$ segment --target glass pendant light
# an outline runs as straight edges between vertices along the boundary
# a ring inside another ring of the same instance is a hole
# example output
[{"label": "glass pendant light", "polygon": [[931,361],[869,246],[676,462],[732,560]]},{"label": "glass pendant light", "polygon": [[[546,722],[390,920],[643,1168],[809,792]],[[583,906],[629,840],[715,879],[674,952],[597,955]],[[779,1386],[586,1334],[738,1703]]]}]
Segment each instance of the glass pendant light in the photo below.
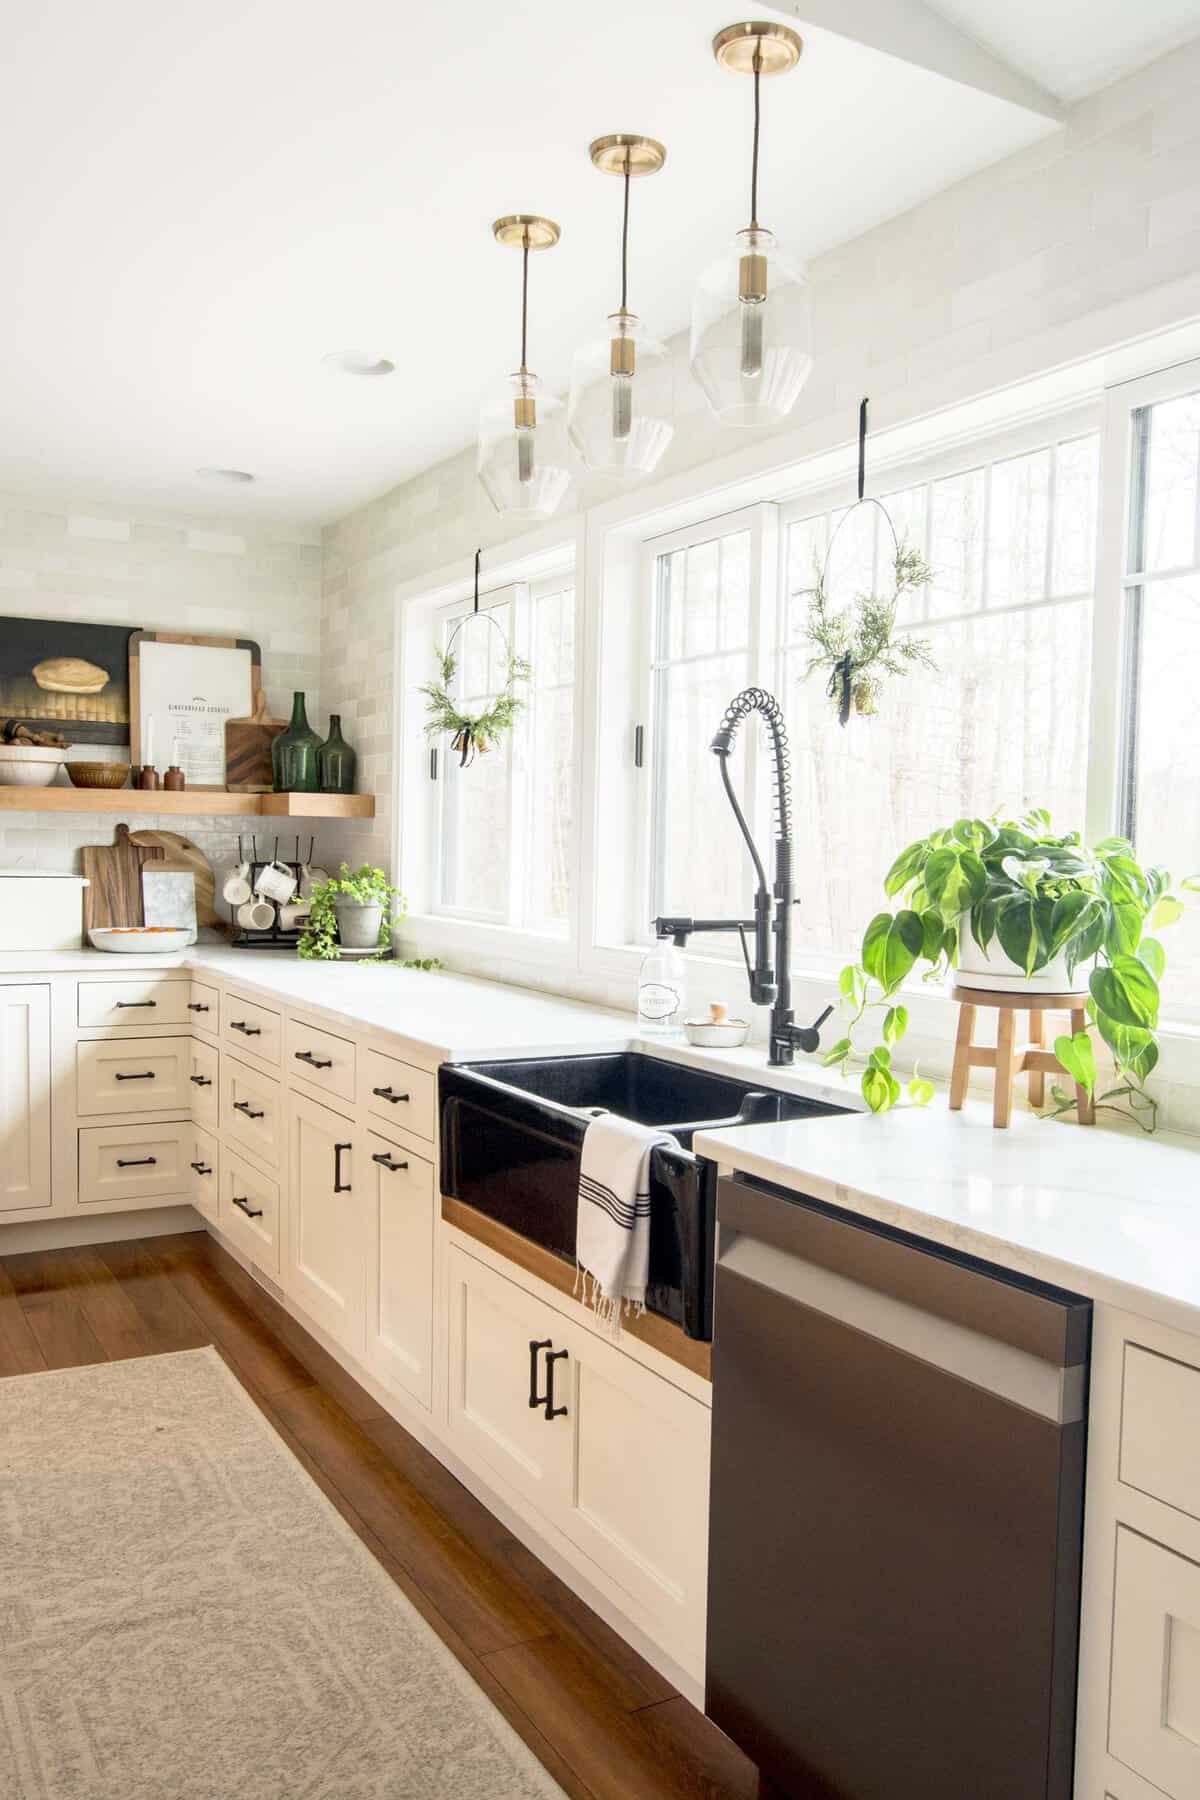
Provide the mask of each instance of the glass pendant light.
[{"label": "glass pendant light", "polygon": [[596,139],[589,147],[590,160],[598,170],[622,177],[624,186],[620,306],[608,319],[604,336],[578,350],[573,362],[568,414],[570,438],[590,470],[626,481],[649,476],[657,466],[673,436],[673,377],[670,353],[662,343],[644,331],[641,321],[628,309],[628,252],[630,179],[657,173],[667,157],[662,144],[648,137],[619,133]]},{"label": "glass pendant light", "polygon": [[492,231],[497,243],[519,249],[522,254],[521,351],[519,370],[485,397],[481,409],[477,464],[478,477],[498,513],[532,517],[547,517],[556,510],[569,484],[565,409],[555,395],[542,392],[537,376],[527,368],[528,274],[530,252],[552,248],[559,240],[561,228],[550,220],[530,215],[515,215],[496,220]]},{"label": "glass pendant light", "polygon": [[794,69],[803,50],[800,36],[784,24],[751,21],[723,29],[713,40],[713,56],[729,71],[754,77],[754,121],[749,224],[737,234],[728,252],[700,276],[692,304],[691,369],[721,423],[743,426],[769,425],[781,421],[793,407],[812,368],[809,290],[803,270],[794,269],[781,257],[774,234],[758,221],[758,174],[761,78]]}]

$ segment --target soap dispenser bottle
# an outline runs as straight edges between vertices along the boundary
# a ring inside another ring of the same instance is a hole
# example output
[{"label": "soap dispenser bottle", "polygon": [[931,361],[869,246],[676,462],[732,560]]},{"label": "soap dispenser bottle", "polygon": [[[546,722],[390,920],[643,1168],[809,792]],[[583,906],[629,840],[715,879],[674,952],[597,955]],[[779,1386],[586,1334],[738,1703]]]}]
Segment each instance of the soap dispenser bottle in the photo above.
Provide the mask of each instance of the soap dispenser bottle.
[{"label": "soap dispenser bottle", "polygon": [[680,948],[667,939],[655,943],[642,962],[638,982],[638,1027],[640,1032],[650,1035],[670,1035],[679,1033],[687,1010],[687,971],[686,960]]}]

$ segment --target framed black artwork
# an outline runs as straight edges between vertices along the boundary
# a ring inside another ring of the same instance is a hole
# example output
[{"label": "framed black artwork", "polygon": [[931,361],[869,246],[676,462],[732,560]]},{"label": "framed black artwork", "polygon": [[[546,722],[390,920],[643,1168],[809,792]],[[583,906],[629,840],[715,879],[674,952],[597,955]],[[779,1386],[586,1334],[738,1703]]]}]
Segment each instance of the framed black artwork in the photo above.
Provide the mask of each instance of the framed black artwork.
[{"label": "framed black artwork", "polygon": [[60,731],[70,743],[125,745],[130,741],[129,643],[135,628],[68,621],[0,617],[0,725],[13,718],[36,729]]}]

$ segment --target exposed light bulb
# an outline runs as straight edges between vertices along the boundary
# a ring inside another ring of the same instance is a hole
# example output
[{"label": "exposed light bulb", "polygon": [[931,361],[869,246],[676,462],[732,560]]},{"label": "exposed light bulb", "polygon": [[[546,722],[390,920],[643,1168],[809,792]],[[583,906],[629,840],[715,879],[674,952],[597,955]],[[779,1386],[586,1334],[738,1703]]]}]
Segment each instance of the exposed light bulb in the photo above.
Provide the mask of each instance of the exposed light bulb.
[{"label": "exposed light bulb", "polygon": [[763,363],[764,319],[762,303],[755,301],[741,301],[740,306],[740,370],[743,377],[753,378],[761,375]]},{"label": "exposed light bulb", "polygon": [[615,440],[628,440],[632,429],[633,407],[632,382],[630,378],[622,375],[613,376],[611,401],[612,435]]},{"label": "exposed light bulb", "polygon": [[523,484],[532,481],[535,467],[534,432],[530,429],[524,428],[516,430],[518,481]]}]

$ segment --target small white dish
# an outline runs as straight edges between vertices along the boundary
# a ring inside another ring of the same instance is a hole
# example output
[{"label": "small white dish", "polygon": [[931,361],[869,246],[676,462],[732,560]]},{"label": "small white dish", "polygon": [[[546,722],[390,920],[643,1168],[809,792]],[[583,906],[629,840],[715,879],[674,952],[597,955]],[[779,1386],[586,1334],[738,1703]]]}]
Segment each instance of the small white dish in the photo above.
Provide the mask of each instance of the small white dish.
[{"label": "small white dish", "polygon": [[747,1021],[727,1018],[727,1008],[722,1002],[711,1004],[708,1018],[688,1019],[684,1021],[684,1031],[688,1042],[698,1047],[721,1048],[737,1047],[745,1043],[750,1026]]},{"label": "small white dish", "polygon": [[89,930],[89,940],[93,947],[102,951],[127,954],[164,953],[181,950],[189,944],[192,934],[183,927],[144,927],[131,927],[93,928]]}]

